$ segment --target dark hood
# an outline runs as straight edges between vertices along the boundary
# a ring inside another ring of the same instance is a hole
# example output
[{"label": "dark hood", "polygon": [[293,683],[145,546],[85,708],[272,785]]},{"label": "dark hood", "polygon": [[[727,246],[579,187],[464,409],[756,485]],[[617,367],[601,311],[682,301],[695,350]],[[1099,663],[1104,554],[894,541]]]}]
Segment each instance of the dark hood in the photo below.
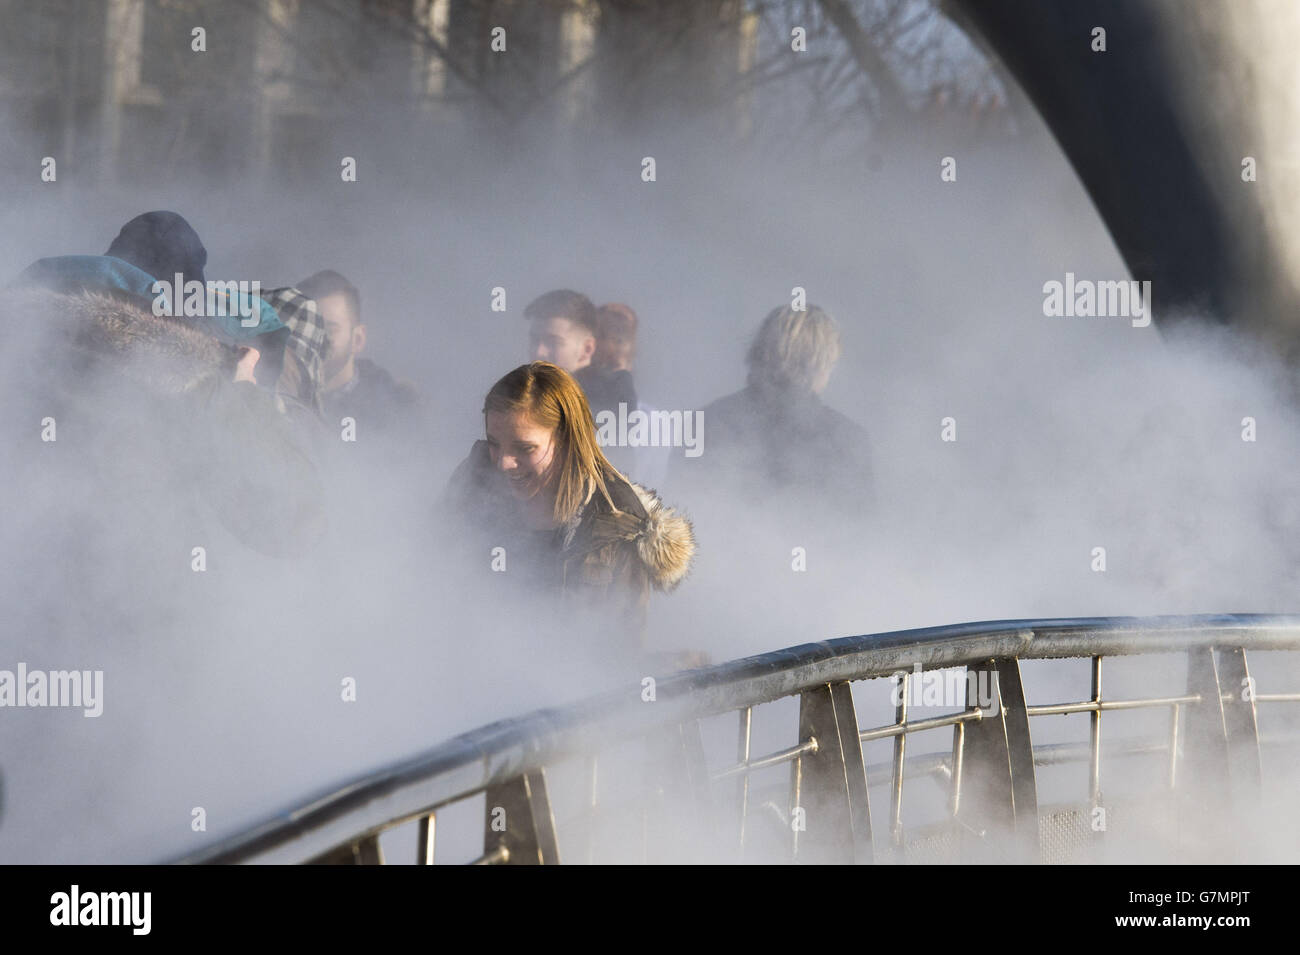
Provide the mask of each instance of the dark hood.
[{"label": "dark hood", "polygon": [[206,251],[196,232],[184,218],[177,213],[166,211],[154,211],[137,216],[124,225],[105,254],[124,260],[158,279],[172,282],[177,272],[183,276],[184,281],[205,281]]}]

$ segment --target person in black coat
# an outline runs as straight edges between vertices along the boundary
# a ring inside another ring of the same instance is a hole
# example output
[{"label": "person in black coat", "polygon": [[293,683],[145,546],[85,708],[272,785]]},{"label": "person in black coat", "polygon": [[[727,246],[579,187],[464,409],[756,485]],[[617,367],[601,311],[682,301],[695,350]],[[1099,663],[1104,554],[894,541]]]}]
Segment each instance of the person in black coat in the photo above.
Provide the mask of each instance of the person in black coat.
[{"label": "person in black coat", "polygon": [[411,437],[418,416],[420,401],[414,386],[398,379],[374,361],[360,357],[366,346],[367,327],[362,320],[360,292],[338,272],[326,269],[298,283],[297,288],[316,303],[324,323],[329,344],[324,361],[321,400],[325,420],[333,428],[345,417],[353,418],[358,436],[362,441],[369,435]]},{"label": "person in black coat", "polygon": [[766,316],[747,354],[748,380],[745,389],[714,401],[703,409],[704,453],[696,458],[675,458],[671,481],[727,489],[759,499],[802,499],[821,507],[856,513],[871,502],[874,493],[868,434],[862,426],[820,401],[841,352],[839,333],[834,321],[822,309],[810,305],[805,311],[780,306]]}]

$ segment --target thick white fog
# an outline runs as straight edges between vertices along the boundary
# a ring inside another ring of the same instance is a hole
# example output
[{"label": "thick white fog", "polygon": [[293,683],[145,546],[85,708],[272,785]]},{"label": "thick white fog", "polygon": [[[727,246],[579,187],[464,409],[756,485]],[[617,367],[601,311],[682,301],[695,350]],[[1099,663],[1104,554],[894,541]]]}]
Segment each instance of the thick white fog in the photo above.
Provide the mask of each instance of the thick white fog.
[{"label": "thick white fog", "polygon": [[[658,408],[695,410],[745,385],[744,353],[763,316],[801,287],[840,324],[844,352],[823,399],[868,431],[874,495],[859,508],[828,513],[816,485],[752,500],[742,476],[701,489],[667,478],[657,489],[694,520],[699,557],[679,591],[651,597],[649,640],[654,650],[701,649],[718,661],[833,637],[984,619],[1294,610],[1300,517],[1291,466],[1300,454],[1300,425],[1286,372],[1271,355],[1225,330],[1166,335],[1123,318],[1045,316],[1044,283],[1130,277],[1070,166],[1037,119],[1017,114],[1014,134],[973,139],[958,125],[909,130],[856,161],[802,162],[799,150],[719,149],[694,122],[595,137],[580,151],[556,148],[545,128],[521,133],[505,148],[489,134],[456,127],[436,143],[405,132],[396,106],[339,154],[358,158],[358,182],[342,183],[333,151],[291,184],[158,176],[138,168],[123,185],[65,165],[56,184],[11,174],[0,213],[0,270],[7,279],[41,256],[103,252],[123,223],[144,210],[171,209],[187,217],[208,249],[207,277],[289,285],[320,269],[336,268],[360,288],[371,357],[421,391],[426,421],[417,444],[396,454],[364,439],[344,446],[328,422],[323,472],[330,529],[308,556],[273,559],[246,548],[208,515],[184,522],[166,462],[133,461],[104,500],[100,474],[68,466],[92,446],[106,463],[150,445],[148,415],[110,434],[87,434],[64,418],[56,443],[40,441],[42,410],[9,393],[0,462],[5,485],[0,555],[6,614],[0,668],[104,670],[103,715],[85,719],[78,710],[7,709],[0,720],[0,858],[13,862],[154,861],[184,855],[322,789],[486,723],[638,681],[639,671],[607,671],[547,645],[549,622],[501,612],[489,596],[457,589],[455,567],[488,557],[464,552],[434,510],[449,475],[483,431],[482,398],[496,379],[528,358],[524,305],[549,288],[577,288],[597,303],[626,302],[641,316],[635,376],[639,397]],[[1031,703],[1087,696],[1085,662],[1026,670]],[[6,314],[3,388],[21,381],[44,316]],[[1294,666],[1260,671],[1261,692],[1294,691]],[[863,726],[893,719],[874,691],[860,702]],[[1132,693],[1168,678],[1167,668],[1133,666]],[[191,572],[191,547],[206,547],[208,570]],[[942,157],[957,159],[956,182],[940,181]],[[357,702],[341,702],[340,681],[355,678]],[[656,158],[657,181],[641,181],[644,156]],[[206,810],[207,832],[191,831],[193,807]],[[493,288],[506,289],[507,311],[490,309]],[[792,570],[793,549],[804,548],[807,570]],[[945,418],[954,418],[956,441],[942,440]],[[1253,419],[1257,440],[1243,441],[1244,418]]]}]

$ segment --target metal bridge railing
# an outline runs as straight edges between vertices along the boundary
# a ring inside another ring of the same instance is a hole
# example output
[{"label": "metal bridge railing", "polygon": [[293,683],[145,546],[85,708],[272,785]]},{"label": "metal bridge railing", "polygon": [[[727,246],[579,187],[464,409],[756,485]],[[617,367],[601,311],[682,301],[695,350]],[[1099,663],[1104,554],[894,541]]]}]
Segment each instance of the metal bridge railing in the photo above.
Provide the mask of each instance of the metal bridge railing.
[{"label": "metal bridge railing", "polygon": [[[999,621],[852,637],[805,645],[682,673],[658,681],[653,704],[644,703],[639,687],[481,727],[411,759],[339,787],[180,861],[383,863],[380,836],[413,823],[417,863],[434,863],[438,814],[480,795],[484,797],[481,864],[534,864],[597,859],[602,825],[618,832],[613,861],[649,860],[651,843],[706,846],[718,861],[743,860],[758,829],[768,836],[766,861],[885,862],[926,858],[955,861],[1051,861],[1100,843],[1108,827],[1087,824],[1114,807],[1102,795],[1102,714],[1162,708],[1170,713],[1164,738],[1121,741],[1106,748],[1107,758],[1161,758],[1160,813],[1174,813],[1186,841],[1230,824],[1260,802],[1263,780],[1257,706],[1300,702],[1300,692],[1257,693],[1247,666],[1247,652],[1300,650],[1300,616],[1218,615],[1214,616]],[[1102,676],[1106,658],[1181,653],[1187,664],[1185,692],[1124,699],[1103,697]],[[1020,661],[1090,659],[1092,689],[1087,699],[1029,704],[1025,697]],[[917,674],[966,667],[965,685],[988,687],[989,698],[940,716],[915,719],[909,715],[910,682]],[[634,740],[649,747],[645,774],[623,804],[599,799],[603,753]],[[798,699],[798,742],[757,755],[753,754],[754,708],[790,697]],[[1088,792],[1055,808],[1039,806],[1038,768],[1087,761]],[[895,676],[895,719],[886,725],[859,727],[852,683]],[[904,783],[908,779],[946,782],[944,812],[927,826],[904,826]],[[585,788],[578,817],[557,827],[547,773],[579,761]],[[709,770],[701,733],[702,722],[731,712],[738,714],[736,762]],[[1088,743],[1032,744],[1030,719],[1088,713]],[[909,738],[949,729],[952,747],[942,752],[908,757]],[[788,764],[789,784],[765,799],[751,785],[757,773]],[[863,743],[892,739],[893,761],[866,765]],[[1284,735],[1270,742],[1287,749],[1289,766],[1300,756],[1300,736]],[[873,811],[872,790],[888,794],[884,823]]]}]

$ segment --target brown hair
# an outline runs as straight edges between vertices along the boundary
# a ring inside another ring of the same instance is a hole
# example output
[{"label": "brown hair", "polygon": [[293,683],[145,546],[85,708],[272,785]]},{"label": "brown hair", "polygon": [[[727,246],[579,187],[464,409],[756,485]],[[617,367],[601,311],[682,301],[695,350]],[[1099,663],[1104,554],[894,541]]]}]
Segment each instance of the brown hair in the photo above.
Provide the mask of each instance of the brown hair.
[{"label": "brown hair", "polygon": [[333,270],[323,270],[299,282],[296,287],[309,298],[316,300],[335,294],[343,296],[348,306],[352,328],[361,324],[361,302],[359,290],[339,273]]},{"label": "brown hair", "polygon": [[531,302],[524,310],[524,317],[530,320],[558,318],[565,318],[584,328],[594,336],[597,334],[596,313],[595,307],[588,297],[578,292],[566,289],[547,292]]},{"label": "brown hair", "polygon": [[614,367],[631,367],[635,356],[636,340],[638,321],[636,314],[629,306],[619,303],[611,303],[602,306],[596,311],[597,345],[593,362],[601,366]]},{"label": "brown hair", "polygon": [[557,524],[567,523],[598,491],[616,512],[606,482],[617,473],[607,460],[597,442],[594,422],[584,393],[574,378],[557,366],[549,362],[535,361],[512,370],[493,385],[485,399],[483,412],[522,412],[540,427],[551,429],[559,446],[559,471],[554,516]]}]

